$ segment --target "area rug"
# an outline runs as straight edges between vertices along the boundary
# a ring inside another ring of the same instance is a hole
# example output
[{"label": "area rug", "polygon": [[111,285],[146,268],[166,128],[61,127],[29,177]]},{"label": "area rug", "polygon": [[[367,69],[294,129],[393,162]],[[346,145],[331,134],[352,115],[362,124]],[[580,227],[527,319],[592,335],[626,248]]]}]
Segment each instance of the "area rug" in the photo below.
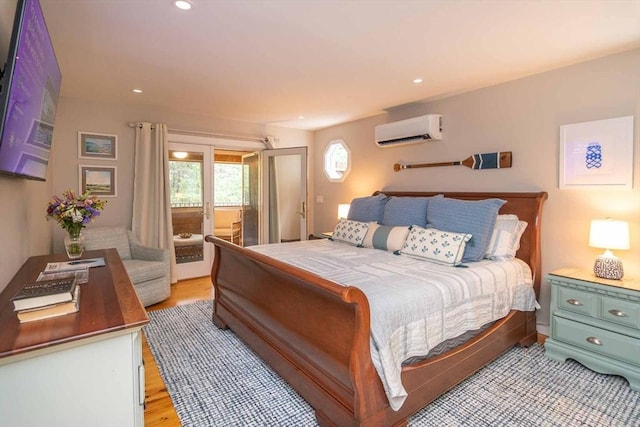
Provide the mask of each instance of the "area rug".
[{"label": "area rug", "polygon": [[[204,301],[148,313],[152,321],[143,329],[183,427],[224,426],[316,426],[313,409],[268,366],[239,340],[232,332],[219,330],[211,321],[212,301]],[[640,393],[632,391],[622,377],[598,374],[573,361],[558,363],[545,358],[543,346],[535,345],[529,348],[514,348],[410,418],[410,426],[640,426]]]}]

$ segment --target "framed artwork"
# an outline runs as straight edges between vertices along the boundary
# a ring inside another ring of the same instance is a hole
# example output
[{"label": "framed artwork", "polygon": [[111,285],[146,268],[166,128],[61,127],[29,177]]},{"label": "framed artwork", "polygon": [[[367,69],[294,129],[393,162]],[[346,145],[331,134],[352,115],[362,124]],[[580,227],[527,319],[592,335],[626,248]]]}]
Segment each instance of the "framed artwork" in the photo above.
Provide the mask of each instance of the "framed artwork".
[{"label": "framed artwork", "polygon": [[54,127],[52,125],[36,119],[33,119],[31,126],[29,136],[25,142],[47,151],[51,149],[52,140]]},{"label": "framed artwork", "polygon": [[564,125],[560,127],[559,180],[559,189],[582,189],[587,188],[632,189],[633,161],[633,116],[628,116],[610,119]]},{"label": "framed artwork", "polygon": [[79,146],[78,150],[80,158],[86,158],[112,160],[117,160],[117,136],[115,135],[92,133],[79,131],[78,134],[78,142]]},{"label": "framed artwork", "polygon": [[116,186],[116,167],[105,166],[79,165],[79,172],[80,192],[83,194],[88,191],[93,195],[107,197],[114,197],[117,195]]}]

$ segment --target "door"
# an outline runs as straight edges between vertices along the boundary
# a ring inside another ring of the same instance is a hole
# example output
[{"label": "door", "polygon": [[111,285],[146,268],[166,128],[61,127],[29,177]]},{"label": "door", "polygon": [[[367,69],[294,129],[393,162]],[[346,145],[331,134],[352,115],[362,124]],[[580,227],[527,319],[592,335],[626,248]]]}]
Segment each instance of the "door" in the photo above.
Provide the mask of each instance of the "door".
[{"label": "door", "polygon": [[242,215],[242,246],[252,246],[260,243],[260,217],[259,213],[262,209],[261,196],[261,179],[260,177],[262,156],[260,152],[256,152],[244,155],[242,158],[243,170],[243,192]]},{"label": "door", "polygon": [[172,220],[178,280],[210,275],[213,253],[212,246],[204,241],[204,236],[212,233],[213,226],[212,215],[212,181],[213,147],[209,146],[171,142],[169,146],[169,160]]},{"label": "door", "polygon": [[243,241],[245,246],[268,243],[277,243],[307,239],[307,147],[297,147],[264,151],[243,156],[244,185],[243,222]]}]

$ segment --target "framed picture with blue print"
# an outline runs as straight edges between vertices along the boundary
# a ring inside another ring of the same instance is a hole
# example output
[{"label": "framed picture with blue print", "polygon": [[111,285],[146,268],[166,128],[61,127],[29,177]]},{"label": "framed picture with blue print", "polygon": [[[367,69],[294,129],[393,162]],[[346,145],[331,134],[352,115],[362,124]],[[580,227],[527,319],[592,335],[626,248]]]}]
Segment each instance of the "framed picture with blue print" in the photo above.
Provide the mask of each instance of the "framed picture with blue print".
[{"label": "framed picture with blue print", "polygon": [[559,180],[559,189],[583,189],[589,187],[615,189],[632,189],[633,153],[633,116],[608,119],[564,125],[560,126]]}]

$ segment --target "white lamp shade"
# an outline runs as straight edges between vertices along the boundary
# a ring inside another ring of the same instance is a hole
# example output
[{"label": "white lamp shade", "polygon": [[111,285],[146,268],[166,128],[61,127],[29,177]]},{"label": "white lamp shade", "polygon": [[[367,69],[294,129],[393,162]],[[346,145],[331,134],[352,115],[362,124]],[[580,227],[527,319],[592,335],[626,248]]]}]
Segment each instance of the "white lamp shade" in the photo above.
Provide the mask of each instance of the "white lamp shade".
[{"label": "white lamp shade", "polygon": [[589,239],[589,246],[598,248],[609,249],[620,249],[625,250],[630,248],[629,233],[629,227],[627,222],[625,221],[606,219],[600,219],[598,220],[592,220],[591,223]]},{"label": "white lamp shade", "polygon": [[350,204],[339,204],[338,207],[338,219],[345,219],[348,217],[348,213],[350,208]]}]

